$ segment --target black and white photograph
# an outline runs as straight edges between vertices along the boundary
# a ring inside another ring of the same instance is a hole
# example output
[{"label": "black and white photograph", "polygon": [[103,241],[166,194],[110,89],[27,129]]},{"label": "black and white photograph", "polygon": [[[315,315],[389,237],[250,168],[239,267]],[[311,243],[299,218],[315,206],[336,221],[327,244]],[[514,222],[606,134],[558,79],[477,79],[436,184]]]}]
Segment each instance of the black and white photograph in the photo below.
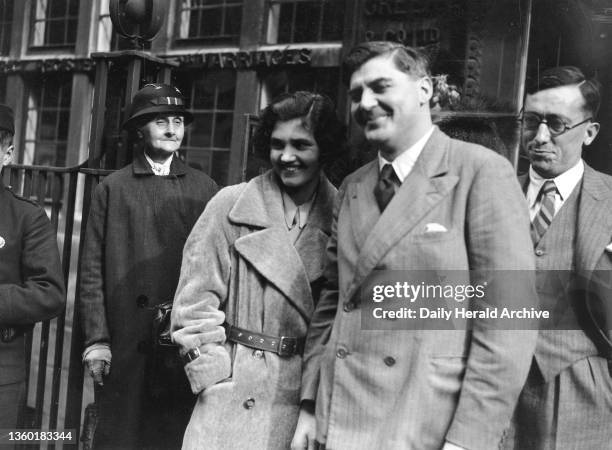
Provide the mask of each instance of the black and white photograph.
[{"label": "black and white photograph", "polygon": [[599,450],[612,448],[612,0],[0,0],[0,449],[165,450]]}]

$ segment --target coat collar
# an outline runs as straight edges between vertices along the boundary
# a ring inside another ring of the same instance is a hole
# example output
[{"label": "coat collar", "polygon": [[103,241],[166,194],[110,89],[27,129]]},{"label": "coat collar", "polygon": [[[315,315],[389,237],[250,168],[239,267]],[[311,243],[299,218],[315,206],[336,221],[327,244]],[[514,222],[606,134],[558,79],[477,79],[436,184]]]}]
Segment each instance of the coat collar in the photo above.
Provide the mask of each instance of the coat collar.
[{"label": "coat collar", "polygon": [[[138,151],[134,157],[132,166],[134,175],[141,176],[148,176],[146,175],[154,176],[152,169],[146,160],[143,151]],[[179,158],[177,154],[174,154],[170,168],[170,176],[182,176],[186,174],[187,168],[185,163]]]},{"label": "coat collar", "polygon": [[359,256],[354,278],[348,289],[347,298],[351,298],[364,280],[389,250],[418,224],[426,214],[448,194],[458,182],[459,176],[448,175],[449,163],[450,138],[436,127],[416,162],[415,166],[382,214],[380,214],[373,192],[378,176],[377,161],[365,169],[364,176],[355,182],[353,193],[349,199],[353,223],[364,223],[360,217],[364,217],[367,229],[360,226],[361,232],[367,235]]},{"label": "coat collar", "polygon": [[[248,182],[230,211],[229,218],[233,223],[262,228],[267,228],[284,225],[284,216],[282,194],[274,172],[270,170],[262,175],[254,178]],[[309,214],[308,227],[317,227],[329,235],[331,228],[331,214],[336,190],[326,177],[321,174],[315,201]]]},{"label": "coat collar", "polygon": [[255,270],[284,294],[288,300],[303,316],[307,322],[315,308],[310,283],[316,280],[322,273],[325,247],[331,230],[332,210],[336,190],[323,175],[308,220],[295,246],[292,242],[285,225],[281,192],[273,171],[268,172],[248,182],[229,213],[229,220],[235,224],[257,229],[237,238],[234,245],[237,252],[252,265]]}]

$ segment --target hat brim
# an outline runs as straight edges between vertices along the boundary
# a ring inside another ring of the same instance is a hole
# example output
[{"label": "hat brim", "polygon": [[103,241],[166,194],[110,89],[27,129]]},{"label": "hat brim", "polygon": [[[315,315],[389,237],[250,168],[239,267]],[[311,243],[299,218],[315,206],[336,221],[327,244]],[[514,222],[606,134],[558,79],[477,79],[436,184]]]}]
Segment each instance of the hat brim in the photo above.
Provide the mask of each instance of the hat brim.
[{"label": "hat brim", "polygon": [[156,116],[162,114],[181,116],[184,118],[184,124],[188,125],[192,122],[194,118],[191,112],[187,111],[184,107],[177,105],[164,105],[162,106],[158,105],[140,110],[135,114],[133,115],[122,124],[122,128],[127,130],[131,129],[140,124],[147,119],[151,120]]}]

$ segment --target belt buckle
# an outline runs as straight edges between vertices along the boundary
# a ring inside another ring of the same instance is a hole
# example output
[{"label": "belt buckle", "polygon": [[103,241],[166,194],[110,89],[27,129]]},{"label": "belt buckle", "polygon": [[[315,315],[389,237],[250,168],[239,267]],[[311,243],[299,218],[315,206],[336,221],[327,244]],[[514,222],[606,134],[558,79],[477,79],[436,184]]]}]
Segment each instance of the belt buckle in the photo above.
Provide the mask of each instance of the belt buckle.
[{"label": "belt buckle", "polygon": [[279,356],[291,356],[296,353],[297,345],[297,338],[282,336],[281,335],[278,347],[278,352]]}]

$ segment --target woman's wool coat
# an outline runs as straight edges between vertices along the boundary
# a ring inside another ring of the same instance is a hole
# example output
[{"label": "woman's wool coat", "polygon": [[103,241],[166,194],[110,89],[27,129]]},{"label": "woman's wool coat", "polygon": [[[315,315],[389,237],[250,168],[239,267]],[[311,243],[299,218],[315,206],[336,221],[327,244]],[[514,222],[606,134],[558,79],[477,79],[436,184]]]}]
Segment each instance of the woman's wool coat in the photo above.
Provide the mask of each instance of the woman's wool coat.
[{"label": "woman's wool coat", "polygon": [[[79,310],[84,333],[85,347],[102,342],[110,344],[112,355],[111,370],[97,396],[98,418],[94,440],[95,448],[178,448],[194,402],[180,366],[176,372],[161,373],[154,357],[152,331],[153,306],[173,299],[179,276],[183,245],[193,226],[209,200],[218,190],[211,178],[174,157],[168,176],[155,176],[143,155],[139,153],[131,164],[105,178],[94,190],[85,238],[81,265]],[[170,388],[161,393],[158,388],[165,385]]]},{"label": "woman's wool coat", "polygon": [[[179,329],[188,319],[193,306],[219,308],[225,311],[227,323],[255,332],[273,336],[304,337],[317,299],[325,262],[325,249],[331,229],[332,208],[336,190],[323,175],[306,223],[296,242],[292,242],[285,223],[282,196],[275,174],[270,171],[246,183],[225,188],[211,201],[195,226],[185,245],[181,274],[173,311],[173,329]],[[229,377],[207,386],[200,394],[184,438],[183,449],[287,449],[290,445],[299,412],[302,359],[301,353],[285,358],[273,352],[257,350],[238,343],[225,342],[217,347],[231,359],[231,373]],[[195,360],[186,367],[193,386],[219,367],[214,351]]]}]

